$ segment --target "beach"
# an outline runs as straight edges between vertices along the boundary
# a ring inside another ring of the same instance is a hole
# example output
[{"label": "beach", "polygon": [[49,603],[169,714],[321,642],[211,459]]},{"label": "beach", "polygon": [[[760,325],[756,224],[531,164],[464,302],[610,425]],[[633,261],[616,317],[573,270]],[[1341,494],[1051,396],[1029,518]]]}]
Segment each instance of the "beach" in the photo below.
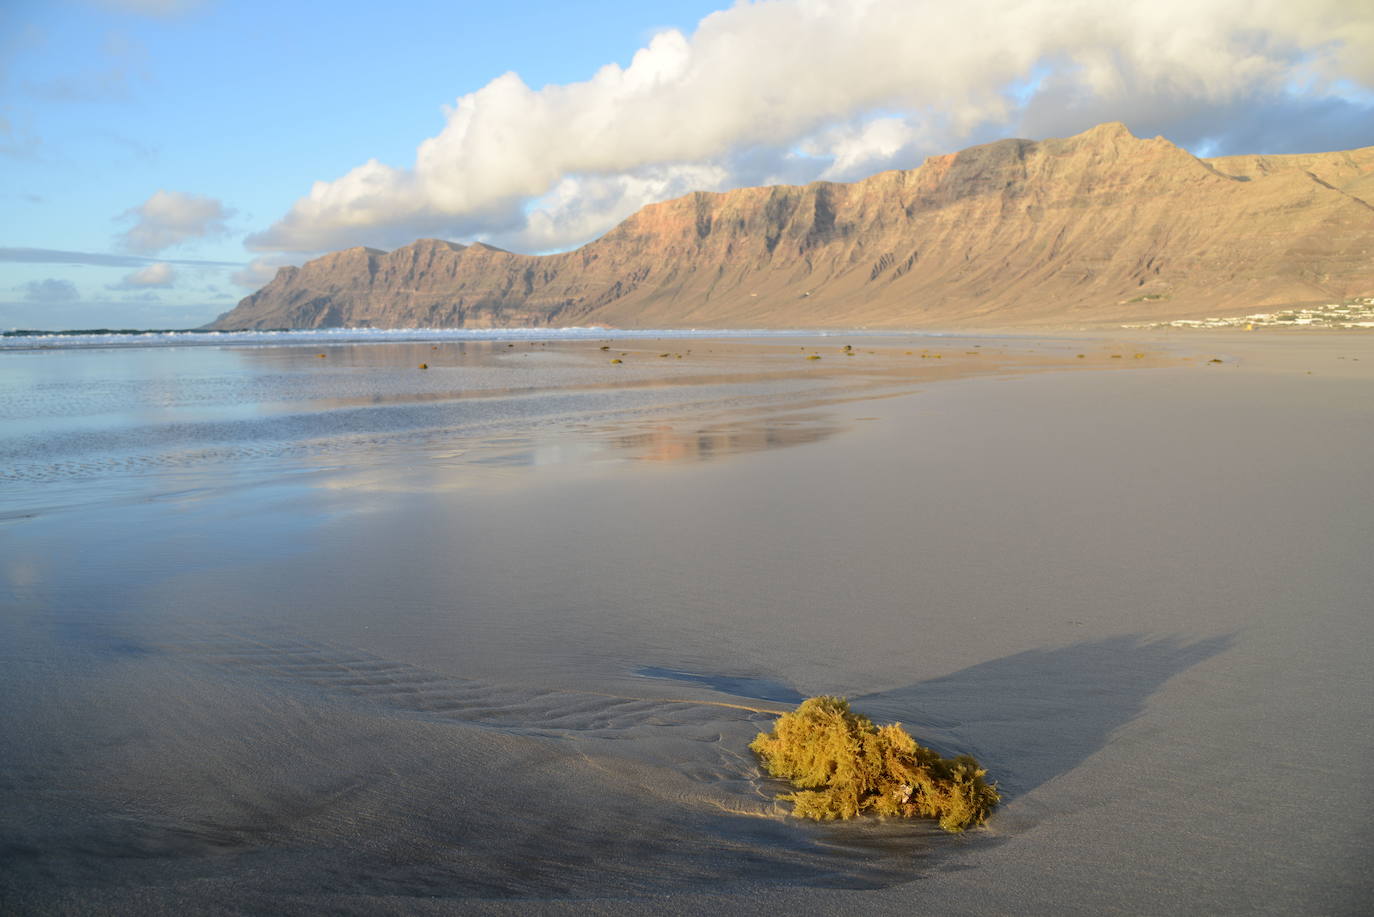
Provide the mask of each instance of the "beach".
[{"label": "beach", "polygon": [[[1148,331],[1050,336],[853,335],[620,337],[585,337],[0,351],[0,799],[0,909],[7,913],[759,913],[1360,913],[1371,899],[1369,808],[1374,515],[1374,338],[1366,334]],[[807,823],[791,818],[746,746],[778,713],[815,694],[841,695],[878,722],[898,721],[939,752],[976,755],[1004,796],[987,826],[954,836],[916,822]]]}]

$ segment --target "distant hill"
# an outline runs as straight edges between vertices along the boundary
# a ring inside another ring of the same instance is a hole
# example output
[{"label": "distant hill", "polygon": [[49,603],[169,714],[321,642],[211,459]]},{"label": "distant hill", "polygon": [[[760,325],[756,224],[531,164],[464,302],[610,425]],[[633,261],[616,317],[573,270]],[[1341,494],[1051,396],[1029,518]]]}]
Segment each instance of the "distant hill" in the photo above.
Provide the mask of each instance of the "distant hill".
[{"label": "distant hill", "polygon": [[1160,137],[1137,139],[1121,123],[1109,123],[1067,139],[1006,140],[928,159],[915,170],[890,171],[850,184],[822,182],[689,195],[643,208],[602,237],[571,252],[538,256],[429,239],[388,252],[359,246],[288,268],[209,327],[218,328],[573,326],[601,323],[619,327],[870,327],[1033,326],[1173,319],[1374,295],[1374,147],[1346,152],[1200,159]]}]

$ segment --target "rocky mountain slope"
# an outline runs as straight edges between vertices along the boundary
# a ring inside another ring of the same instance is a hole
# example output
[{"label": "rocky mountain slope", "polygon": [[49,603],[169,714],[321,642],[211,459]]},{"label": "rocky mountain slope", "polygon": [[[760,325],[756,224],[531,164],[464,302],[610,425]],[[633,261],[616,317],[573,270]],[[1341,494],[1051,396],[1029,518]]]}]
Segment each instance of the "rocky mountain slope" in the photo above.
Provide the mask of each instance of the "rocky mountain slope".
[{"label": "rocky mountain slope", "polygon": [[213,323],[212,328],[572,326],[600,323],[620,327],[905,327],[1055,325],[1182,318],[1374,294],[1374,147],[1338,153],[1200,159],[1162,138],[1138,139],[1117,122],[1063,140],[1006,140],[928,159],[918,169],[885,172],[851,184],[821,182],[695,194],[645,207],[602,237],[570,253],[525,256],[485,245],[423,240],[388,253],[361,247],[328,254],[299,267],[282,268],[271,282]]}]

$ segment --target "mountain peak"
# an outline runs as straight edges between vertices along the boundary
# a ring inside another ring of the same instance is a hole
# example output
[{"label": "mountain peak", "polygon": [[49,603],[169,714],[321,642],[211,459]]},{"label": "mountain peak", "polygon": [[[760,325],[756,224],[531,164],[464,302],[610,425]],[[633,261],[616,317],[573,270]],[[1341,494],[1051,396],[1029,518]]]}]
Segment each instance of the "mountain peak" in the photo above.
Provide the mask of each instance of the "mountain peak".
[{"label": "mountain peak", "polygon": [[1099,124],[1075,136],[1079,138],[1103,140],[1139,140],[1122,121],[1111,121]]},{"label": "mountain peak", "polygon": [[453,251],[460,251],[467,247],[463,244],[436,238],[421,238],[403,247],[412,249],[423,250],[439,249]]},{"label": "mountain peak", "polygon": [[606,235],[573,251],[536,257],[426,238],[385,256],[365,248],[327,255],[278,276],[215,323],[214,328],[351,326],[381,327],[605,324],[626,327],[912,327],[1073,323],[1187,318],[1287,304],[1374,295],[1374,228],[1367,201],[1374,192],[1374,156],[1370,151],[1201,161],[1163,138],[1138,139],[1120,122],[1108,122],[1071,137],[1040,141],[1004,140],[929,159],[917,170],[888,172],[851,184],[825,182],[695,194],[642,208]]}]

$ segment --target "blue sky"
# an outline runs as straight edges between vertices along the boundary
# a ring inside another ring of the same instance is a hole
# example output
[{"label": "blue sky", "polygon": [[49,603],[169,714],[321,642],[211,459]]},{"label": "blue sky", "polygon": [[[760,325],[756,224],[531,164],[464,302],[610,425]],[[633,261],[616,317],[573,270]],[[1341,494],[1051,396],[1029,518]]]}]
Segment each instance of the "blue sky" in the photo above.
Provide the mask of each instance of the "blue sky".
[{"label": "blue sky", "polygon": [[357,243],[390,248],[426,234],[538,252],[572,247],[598,235],[646,202],[695,190],[784,181],[848,180],[886,168],[918,166],[923,156],[1005,136],[1058,136],[1121,119],[1139,136],[1163,135],[1199,153],[1302,151],[1374,145],[1374,1],[1142,0],[1110,5],[1082,0],[968,0],[958,6],[932,0],[776,0],[759,3],[397,3],[271,4],[240,0],[9,0],[0,17],[0,327],[185,327],[205,323],[266,280],[277,266]]}]

